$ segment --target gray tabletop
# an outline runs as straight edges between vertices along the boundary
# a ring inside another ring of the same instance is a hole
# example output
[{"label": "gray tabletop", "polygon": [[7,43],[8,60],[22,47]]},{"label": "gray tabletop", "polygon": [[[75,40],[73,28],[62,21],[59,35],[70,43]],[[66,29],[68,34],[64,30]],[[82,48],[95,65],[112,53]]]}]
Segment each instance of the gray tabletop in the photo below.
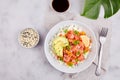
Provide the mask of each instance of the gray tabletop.
[{"label": "gray tabletop", "polygon": [[[45,16],[48,9],[49,2],[47,1],[49,0],[0,0],[0,80],[55,80],[55,79],[59,80],[63,80],[63,73],[55,69],[50,65],[45,56],[43,48],[44,42],[46,35],[50,28],[46,27],[45,26]],[[108,72],[103,78],[103,80],[119,80],[120,78],[120,71],[119,56],[120,58],[119,49],[120,44],[119,41],[120,17],[119,13],[117,14],[111,18],[110,18],[113,23],[113,30],[112,35],[113,33],[112,40],[111,48],[110,53],[111,51],[110,67]],[[24,48],[19,45],[18,40],[18,36],[20,31],[29,27],[34,28],[39,32],[40,36],[40,40],[39,44],[35,48],[29,49]],[[71,12],[74,12],[75,14],[80,12],[80,11],[79,2],[82,0],[75,0],[77,1],[71,0]],[[51,24],[48,24],[51,26],[55,23]],[[83,5],[81,2],[80,4]]]}]

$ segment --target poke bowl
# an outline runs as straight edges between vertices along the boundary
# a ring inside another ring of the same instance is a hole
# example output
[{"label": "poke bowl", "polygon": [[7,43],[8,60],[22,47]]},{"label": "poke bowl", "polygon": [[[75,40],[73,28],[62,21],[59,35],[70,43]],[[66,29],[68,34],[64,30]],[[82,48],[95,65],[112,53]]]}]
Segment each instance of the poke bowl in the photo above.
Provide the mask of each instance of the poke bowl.
[{"label": "poke bowl", "polygon": [[48,33],[45,40],[44,47],[45,54],[47,59],[52,66],[58,70],[67,73],[75,73],[80,72],[88,68],[92,63],[95,59],[97,52],[97,40],[95,34],[91,28],[87,25],[84,23],[77,21],[72,21],[68,20],[70,21],[63,21],[55,25]]}]

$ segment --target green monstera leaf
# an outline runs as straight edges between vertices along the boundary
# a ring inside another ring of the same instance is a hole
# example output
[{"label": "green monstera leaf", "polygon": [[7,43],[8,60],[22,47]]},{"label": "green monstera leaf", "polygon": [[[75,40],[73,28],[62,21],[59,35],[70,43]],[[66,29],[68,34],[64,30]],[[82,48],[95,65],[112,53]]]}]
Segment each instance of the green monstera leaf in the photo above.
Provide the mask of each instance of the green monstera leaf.
[{"label": "green monstera leaf", "polygon": [[82,14],[81,15],[86,17],[89,18],[93,19],[97,19],[99,15],[101,4],[104,8],[104,13],[105,11],[104,18],[108,18],[115,14],[120,8],[120,0],[85,0],[84,9]]}]

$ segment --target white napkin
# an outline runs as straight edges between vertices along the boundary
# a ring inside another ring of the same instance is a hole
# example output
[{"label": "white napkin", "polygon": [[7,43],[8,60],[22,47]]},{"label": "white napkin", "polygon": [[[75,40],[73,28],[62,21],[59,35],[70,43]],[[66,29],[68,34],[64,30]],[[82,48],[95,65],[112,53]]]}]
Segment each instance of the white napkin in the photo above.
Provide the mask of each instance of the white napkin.
[{"label": "white napkin", "polygon": [[[79,15],[80,14],[70,13],[72,12],[67,12],[59,13],[54,11],[50,8],[49,8],[45,17],[45,22],[44,24],[46,25],[44,25],[48,31],[56,24],[61,21],[68,20],[75,20],[83,22],[91,26],[91,27],[95,33],[96,37],[98,40],[99,41],[99,34],[101,30],[102,27],[108,27],[109,29],[108,35],[107,36],[107,40],[104,45],[103,53],[102,62],[102,75],[107,71],[108,65],[107,63],[109,55],[110,40],[111,38],[111,22],[108,20],[106,20],[102,18],[95,20],[88,19]],[[72,80],[99,80],[100,77],[96,76],[95,74],[96,66],[98,63],[98,54],[95,60],[91,66],[82,72],[81,72],[74,78],[69,77],[72,75],[70,74],[66,74],[64,75],[65,79],[65,80],[69,80],[67,79]],[[98,48],[99,46],[99,42],[98,43]]]}]

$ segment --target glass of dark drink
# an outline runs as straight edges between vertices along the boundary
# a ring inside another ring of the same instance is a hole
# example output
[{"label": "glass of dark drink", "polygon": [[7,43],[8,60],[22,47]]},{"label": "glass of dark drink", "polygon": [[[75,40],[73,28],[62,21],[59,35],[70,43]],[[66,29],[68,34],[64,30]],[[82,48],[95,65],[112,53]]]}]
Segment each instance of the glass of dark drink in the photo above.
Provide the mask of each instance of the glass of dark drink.
[{"label": "glass of dark drink", "polygon": [[53,9],[58,12],[63,12],[67,11],[70,5],[69,2],[69,0],[52,0],[52,3],[51,4]]}]

